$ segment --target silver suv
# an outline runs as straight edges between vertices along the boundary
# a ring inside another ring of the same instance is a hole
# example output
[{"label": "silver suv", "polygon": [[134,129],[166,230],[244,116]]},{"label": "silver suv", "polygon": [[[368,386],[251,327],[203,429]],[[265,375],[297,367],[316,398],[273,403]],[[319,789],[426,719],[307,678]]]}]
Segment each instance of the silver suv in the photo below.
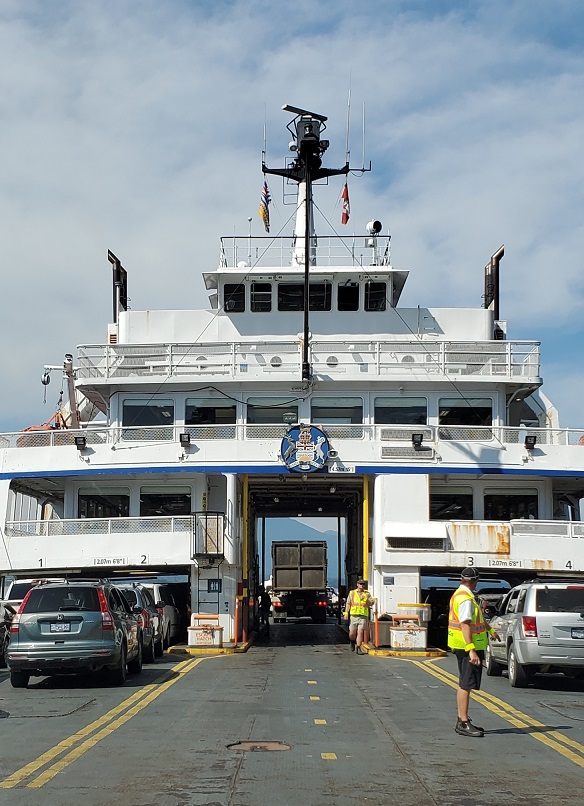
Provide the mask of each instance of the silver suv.
[{"label": "silver suv", "polygon": [[138,619],[119,590],[104,579],[56,583],[52,582],[36,585],[26,595],[11,623],[7,656],[12,686],[16,688],[26,688],[31,676],[74,673],[106,669],[112,683],[119,685],[125,683],[127,671],[139,673],[142,667],[143,639]]},{"label": "silver suv", "polygon": [[489,623],[498,632],[498,640],[490,639],[485,655],[486,672],[490,676],[499,676],[506,666],[511,685],[515,687],[525,687],[536,672],[560,671],[575,677],[582,677],[584,673],[584,582],[551,582],[536,580],[513,587],[502,601],[495,617]]}]

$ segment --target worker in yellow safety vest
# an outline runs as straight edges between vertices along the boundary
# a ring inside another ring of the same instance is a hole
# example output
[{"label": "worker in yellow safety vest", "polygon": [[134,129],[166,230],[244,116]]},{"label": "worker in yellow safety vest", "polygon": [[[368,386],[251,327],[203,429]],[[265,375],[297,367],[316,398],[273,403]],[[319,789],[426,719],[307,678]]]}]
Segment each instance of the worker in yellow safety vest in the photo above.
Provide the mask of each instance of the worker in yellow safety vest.
[{"label": "worker in yellow safety vest", "polygon": [[483,728],[473,724],[468,715],[471,690],[480,690],[483,663],[489,633],[497,637],[496,631],[486,625],[481,608],[473,595],[479,580],[479,570],[473,567],[467,567],[462,572],[460,585],[450,599],[448,626],[448,646],[457,657],[459,676],[459,686],[457,692],[457,719],[455,731],[461,735],[473,737],[481,737],[485,734]]},{"label": "worker in yellow safety vest", "polygon": [[351,652],[356,651],[357,654],[364,654],[361,648],[365,632],[369,630],[369,622],[370,608],[373,604],[375,600],[365,588],[366,583],[364,579],[359,579],[357,583],[357,588],[350,591],[346,601],[344,614],[345,619],[349,619],[349,635],[351,647]]}]

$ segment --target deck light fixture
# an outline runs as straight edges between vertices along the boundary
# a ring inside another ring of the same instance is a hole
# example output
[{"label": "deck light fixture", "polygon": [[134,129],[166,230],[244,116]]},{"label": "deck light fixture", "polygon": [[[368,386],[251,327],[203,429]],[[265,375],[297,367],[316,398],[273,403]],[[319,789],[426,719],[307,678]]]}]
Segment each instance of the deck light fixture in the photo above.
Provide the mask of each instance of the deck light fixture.
[{"label": "deck light fixture", "polygon": [[74,443],[78,451],[82,451],[86,449],[87,445],[87,438],[83,435],[79,436],[74,436]]},{"label": "deck light fixture", "polygon": [[423,438],[424,437],[423,433],[412,433],[412,444],[415,450],[420,450],[422,446]]},{"label": "deck light fixture", "polygon": [[537,441],[537,435],[526,435],[525,438],[524,445],[525,449],[530,451],[534,449],[536,445]]},{"label": "deck light fixture", "polygon": [[190,447],[191,441],[191,437],[190,433],[186,432],[184,432],[179,434],[179,440],[181,447],[186,448]]}]

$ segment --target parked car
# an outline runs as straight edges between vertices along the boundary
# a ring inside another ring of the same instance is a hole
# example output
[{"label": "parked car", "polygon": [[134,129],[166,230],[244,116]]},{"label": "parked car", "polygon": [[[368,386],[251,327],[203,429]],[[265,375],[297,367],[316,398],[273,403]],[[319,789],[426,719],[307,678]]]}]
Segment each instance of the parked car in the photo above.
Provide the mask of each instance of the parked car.
[{"label": "parked car", "polygon": [[156,657],[161,657],[163,653],[163,617],[157,608],[153,599],[151,591],[139,583],[118,583],[117,587],[121,590],[132,611],[136,613],[138,608],[138,615],[141,620],[143,639],[143,657],[146,662],[153,662]]},{"label": "parked car", "polygon": [[31,676],[38,676],[106,670],[113,684],[121,685],[125,682],[127,672],[140,673],[142,666],[142,646],[143,638],[139,622],[120,590],[106,580],[44,583],[31,588],[11,622],[7,658],[12,686],[25,689]]},{"label": "parked car", "polygon": [[11,622],[15,612],[13,608],[8,605],[0,604],[0,668],[6,668],[7,664],[7,654],[9,639],[9,631]]},{"label": "parked car", "polygon": [[157,608],[163,617],[163,645],[166,649],[173,640],[177,639],[180,635],[181,624],[180,613],[171,590],[171,585],[163,583],[144,583],[144,587],[148,589],[151,593]]},{"label": "parked car", "polygon": [[0,604],[11,606],[16,611],[20,606],[27,593],[34,587],[39,584],[49,582],[65,582],[66,578],[41,578],[16,579],[11,582],[6,591],[4,598],[0,600]]},{"label": "parked car", "polygon": [[490,639],[485,655],[486,673],[491,676],[500,676],[504,668],[508,669],[509,681],[513,687],[524,687],[536,672],[560,671],[570,675],[580,677],[584,676],[584,583],[538,581],[525,582],[513,588],[502,601],[496,616],[489,623],[498,633],[498,640]]}]

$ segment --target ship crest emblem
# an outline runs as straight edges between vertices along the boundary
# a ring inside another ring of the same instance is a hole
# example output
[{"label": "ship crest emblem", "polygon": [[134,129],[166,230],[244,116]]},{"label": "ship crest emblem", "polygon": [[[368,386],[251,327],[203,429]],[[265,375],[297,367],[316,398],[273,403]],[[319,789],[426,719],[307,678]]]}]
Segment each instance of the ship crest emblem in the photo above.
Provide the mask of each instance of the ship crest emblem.
[{"label": "ship crest emblem", "polygon": [[314,426],[301,424],[289,428],[282,441],[281,450],[282,459],[288,468],[293,471],[306,473],[321,469],[327,460],[329,449],[328,439],[322,430]]}]

